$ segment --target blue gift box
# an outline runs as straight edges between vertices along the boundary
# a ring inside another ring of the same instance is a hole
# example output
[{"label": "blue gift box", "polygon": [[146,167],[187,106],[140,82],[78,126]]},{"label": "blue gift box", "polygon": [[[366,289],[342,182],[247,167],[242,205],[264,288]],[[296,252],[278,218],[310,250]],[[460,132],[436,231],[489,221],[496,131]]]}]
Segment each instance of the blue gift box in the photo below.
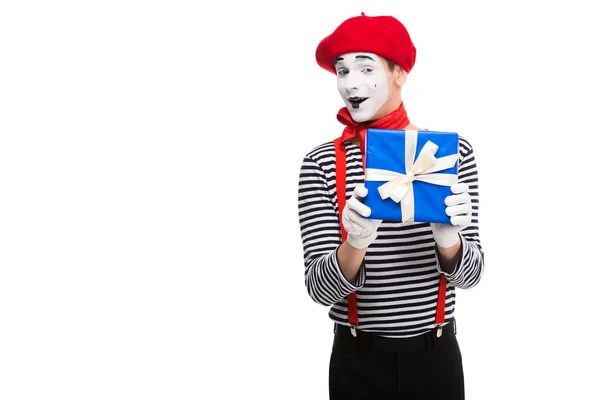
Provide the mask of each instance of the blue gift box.
[{"label": "blue gift box", "polygon": [[[365,183],[368,193],[363,202],[372,209],[369,218],[386,220],[443,223],[450,223],[450,219],[446,214],[445,198],[452,194],[450,186],[458,180],[458,134],[453,132],[396,130],[378,129],[371,128],[366,131],[365,156]],[[406,171],[407,166],[411,168],[408,175]]]}]

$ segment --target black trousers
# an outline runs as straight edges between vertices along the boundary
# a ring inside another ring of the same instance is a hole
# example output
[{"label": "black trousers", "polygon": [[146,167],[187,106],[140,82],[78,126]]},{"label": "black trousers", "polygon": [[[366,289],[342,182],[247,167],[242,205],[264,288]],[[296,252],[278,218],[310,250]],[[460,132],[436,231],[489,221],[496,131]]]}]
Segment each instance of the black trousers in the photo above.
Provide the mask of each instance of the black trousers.
[{"label": "black trousers", "polygon": [[357,337],[352,336],[349,328],[336,323],[329,370],[329,386],[330,400],[372,399],[377,400],[414,400],[429,399],[464,400],[464,380],[461,354],[455,333],[455,320],[443,327],[442,337],[437,337],[435,329],[423,335],[411,338],[397,339],[386,338],[363,332],[357,331]]}]

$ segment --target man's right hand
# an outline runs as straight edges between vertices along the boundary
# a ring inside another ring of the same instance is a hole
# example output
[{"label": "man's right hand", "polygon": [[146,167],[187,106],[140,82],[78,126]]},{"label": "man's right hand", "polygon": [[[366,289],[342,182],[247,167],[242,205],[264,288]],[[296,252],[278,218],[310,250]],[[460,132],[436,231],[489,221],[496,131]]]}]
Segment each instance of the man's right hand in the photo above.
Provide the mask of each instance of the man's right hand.
[{"label": "man's right hand", "polygon": [[377,238],[377,230],[383,220],[370,219],[366,218],[371,214],[371,209],[361,201],[367,195],[368,191],[364,185],[360,184],[355,188],[352,196],[347,202],[343,211],[342,219],[344,227],[348,234],[347,241],[352,247],[359,249],[365,249]]}]

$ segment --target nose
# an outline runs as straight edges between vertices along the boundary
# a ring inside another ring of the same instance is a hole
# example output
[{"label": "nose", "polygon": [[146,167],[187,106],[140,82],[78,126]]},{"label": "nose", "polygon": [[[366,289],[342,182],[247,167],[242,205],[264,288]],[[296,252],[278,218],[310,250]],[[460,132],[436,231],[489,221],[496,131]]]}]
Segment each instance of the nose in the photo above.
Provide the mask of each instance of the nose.
[{"label": "nose", "polygon": [[345,88],[346,92],[349,94],[359,89],[360,85],[359,79],[358,78],[358,74],[350,72],[349,72],[346,77]]}]

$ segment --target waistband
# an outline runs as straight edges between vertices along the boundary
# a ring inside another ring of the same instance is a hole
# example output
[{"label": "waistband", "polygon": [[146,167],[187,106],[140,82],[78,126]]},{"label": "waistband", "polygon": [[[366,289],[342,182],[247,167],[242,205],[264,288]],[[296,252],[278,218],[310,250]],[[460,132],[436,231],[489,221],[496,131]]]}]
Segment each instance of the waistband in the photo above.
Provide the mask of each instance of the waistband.
[{"label": "waistband", "polygon": [[356,330],[356,337],[352,333],[350,327],[335,323],[334,329],[334,347],[343,348],[360,348],[377,349],[382,351],[401,352],[434,348],[437,346],[442,346],[452,341],[456,341],[456,320],[453,318],[438,331],[438,328],[434,328],[421,335],[405,338],[395,338],[385,337],[380,334],[358,330]]}]

